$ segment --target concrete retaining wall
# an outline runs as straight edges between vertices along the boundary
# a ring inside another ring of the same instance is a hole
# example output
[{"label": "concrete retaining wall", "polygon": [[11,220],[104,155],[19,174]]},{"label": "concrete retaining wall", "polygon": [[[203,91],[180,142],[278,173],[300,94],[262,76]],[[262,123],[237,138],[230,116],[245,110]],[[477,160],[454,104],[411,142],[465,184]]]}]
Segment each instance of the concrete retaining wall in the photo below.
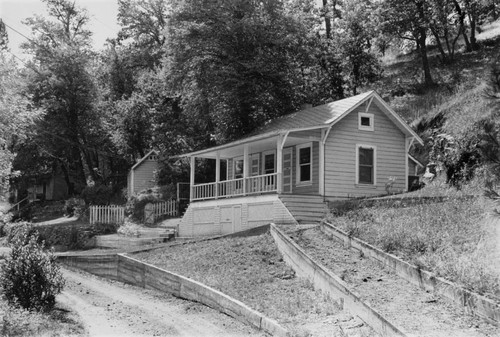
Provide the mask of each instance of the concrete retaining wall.
[{"label": "concrete retaining wall", "polygon": [[321,223],[321,230],[327,235],[343,242],[345,248],[353,248],[362,252],[366,256],[390,268],[399,276],[411,283],[418,286],[423,289],[436,292],[444,296],[460,307],[464,307],[467,311],[480,317],[492,324],[500,326],[500,305],[485,297],[464,289],[453,283],[445,279],[436,276],[432,273],[421,269],[379,249],[357,238],[351,237],[345,232],[328,223]]},{"label": "concrete retaining wall", "polygon": [[309,279],[314,285],[314,287],[330,294],[333,298],[338,299],[349,312],[357,316],[374,329],[375,331],[383,336],[407,336],[402,330],[388,321],[372,308],[361,300],[359,296],[350,289],[346,283],[337,276],[321,265],[312,259],[309,255],[278,228],[273,223],[271,226],[271,233],[279,250],[283,256],[284,260],[294,269],[299,276]]},{"label": "concrete retaining wall", "polygon": [[275,321],[252,309],[243,303],[203,284],[177,274],[166,271],[154,266],[129,257],[124,254],[116,255],[84,256],[73,256],[67,255],[58,257],[59,261],[69,266],[81,269],[93,274],[142,287],[148,289],[153,289],[171,294],[177,297],[201,303],[264,331],[275,336],[289,336],[288,332]]}]

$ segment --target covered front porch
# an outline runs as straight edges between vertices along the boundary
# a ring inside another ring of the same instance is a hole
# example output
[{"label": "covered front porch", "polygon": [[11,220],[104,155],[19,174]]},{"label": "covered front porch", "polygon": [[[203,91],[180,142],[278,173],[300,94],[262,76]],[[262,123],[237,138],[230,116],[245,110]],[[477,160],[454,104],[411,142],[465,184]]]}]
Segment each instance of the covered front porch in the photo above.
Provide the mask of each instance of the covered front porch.
[{"label": "covered front porch", "polygon": [[[285,194],[295,193],[319,195],[324,195],[324,147],[328,128],[312,127],[290,131],[275,132],[251,137],[224,145],[188,154],[191,163],[190,182],[190,201],[195,201],[219,199],[267,194]],[[200,183],[195,182],[196,160],[200,158],[215,160],[215,181]]]}]

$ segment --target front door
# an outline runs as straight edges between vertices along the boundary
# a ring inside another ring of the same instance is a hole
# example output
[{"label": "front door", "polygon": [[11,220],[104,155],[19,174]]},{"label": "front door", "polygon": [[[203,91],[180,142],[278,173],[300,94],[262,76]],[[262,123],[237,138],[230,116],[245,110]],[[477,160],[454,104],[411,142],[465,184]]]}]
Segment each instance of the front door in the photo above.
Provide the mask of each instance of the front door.
[{"label": "front door", "polygon": [[291,193],[292,191],[292,147],[288,147],[283,149],[283,175],[282,173],[283,184],[282,182],[283,193]]}]

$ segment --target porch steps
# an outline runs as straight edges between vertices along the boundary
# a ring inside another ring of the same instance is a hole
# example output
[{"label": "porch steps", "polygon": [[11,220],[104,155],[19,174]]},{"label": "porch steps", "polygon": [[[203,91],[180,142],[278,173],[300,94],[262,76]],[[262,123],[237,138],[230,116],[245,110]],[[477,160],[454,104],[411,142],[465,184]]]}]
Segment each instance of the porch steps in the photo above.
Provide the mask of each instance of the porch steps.
[{"label": "porch steps", "polygon": [[308,195],[287,195],[283,194],[279,196],[283,203],[287,208],[293,216],[297,222],[302,223],[318,223],[322,220],[325,215],[327,211],[327,206],[323,199],[324,198],[320,196]]}]

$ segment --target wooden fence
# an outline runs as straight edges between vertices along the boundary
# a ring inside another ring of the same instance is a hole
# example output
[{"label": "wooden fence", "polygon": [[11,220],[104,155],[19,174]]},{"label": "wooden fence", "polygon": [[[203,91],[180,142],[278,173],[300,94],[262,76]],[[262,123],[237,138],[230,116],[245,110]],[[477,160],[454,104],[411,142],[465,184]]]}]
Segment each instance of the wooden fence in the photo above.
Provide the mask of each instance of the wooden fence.
[{"label": "wooden fence", "polygon": [[125,207],[121,206],[113,205],[106,206],[90,206],[90,210],[89,219],[90,224],[100,223],[111,224],[123,224],[125,217]]},{"label": "wooden fence", "polygon": [[170,200],[168,201],[162,201],[160,202],[147,204],[144,209],[144,221],[149,224],[154,223],[160,218],[165,216],[169,216],[176,217],[178,214],[178,204],[176,200]]}]

